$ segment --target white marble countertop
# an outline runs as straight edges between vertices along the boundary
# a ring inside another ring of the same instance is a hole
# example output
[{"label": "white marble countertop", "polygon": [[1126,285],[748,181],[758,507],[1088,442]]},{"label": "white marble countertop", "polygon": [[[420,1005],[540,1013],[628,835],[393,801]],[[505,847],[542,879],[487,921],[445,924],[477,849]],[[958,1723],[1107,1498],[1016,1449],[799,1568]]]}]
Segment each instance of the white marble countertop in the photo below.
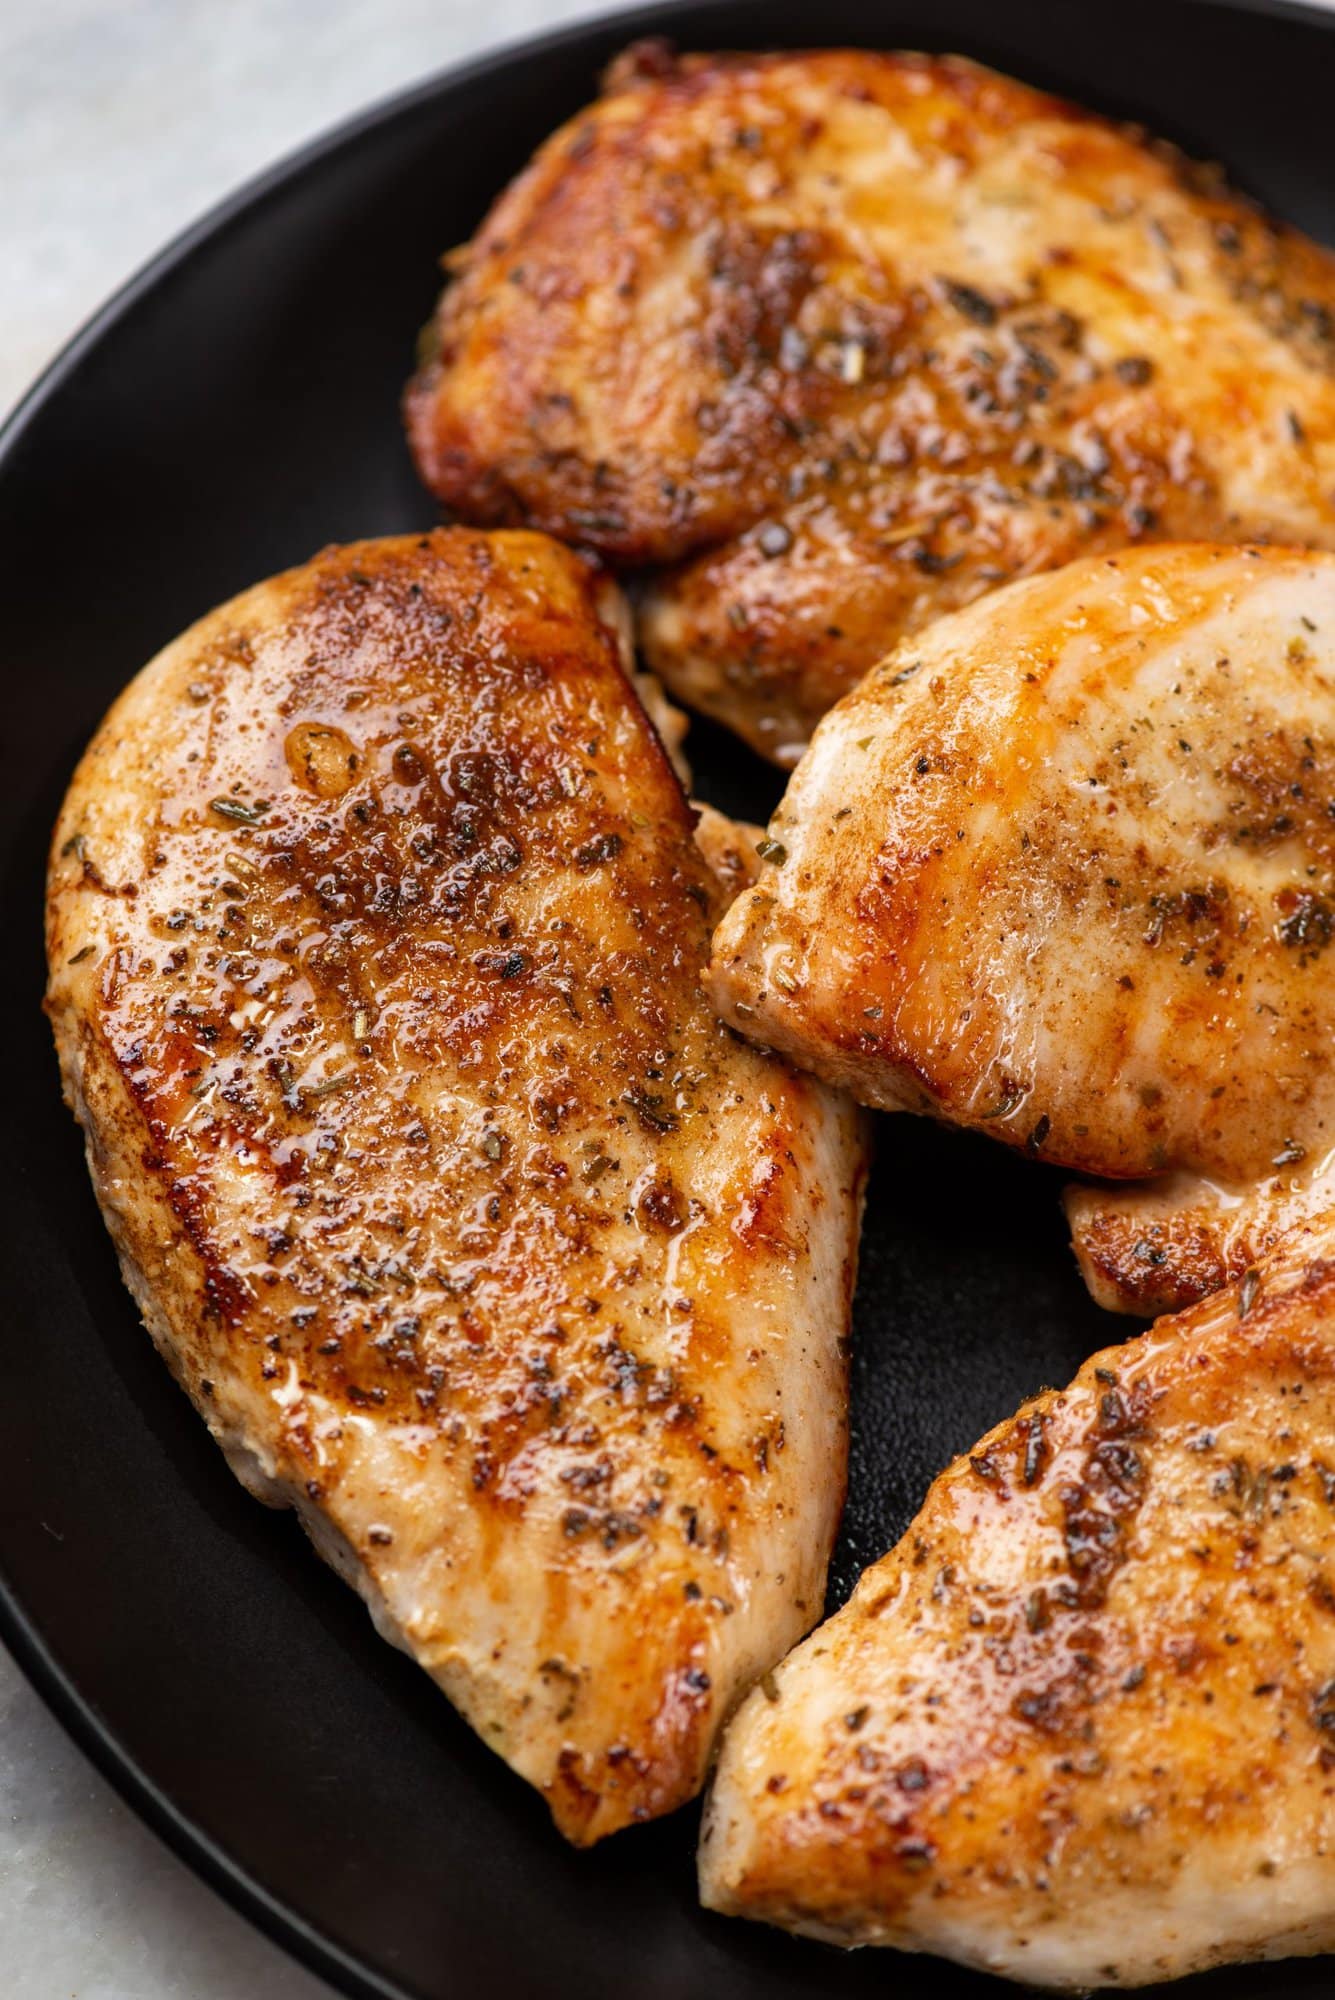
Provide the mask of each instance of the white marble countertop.
[{"label": "white marble countertop", "polygon": [[[612,9],[611,0],[338,0],[41,0],[0,9],[0,409],[5,411],[81,322],[165,241],[246,177],[374,99],[463,57],[569,19]],[[295,1965],[192,1875],[130,1812],[73,1745],[0,1648],[0,1986],[7,2000],[330,2000],[330,1989]]]},{"label": "white marble countertop", "polygon": [[[558,22],[612,9],[610,0],[392,0],[46,0],[0,9],[0,184],[6,192],[0,240],[0,411],[8,407],[80,322],[168,238],[241,180],[362,105],[449,62]],[[6,2000],[330,2000],[324,1984],[304,1973],[192,1876],[130,1813],[67,1738],[0,1649],[0,1935]]]}]

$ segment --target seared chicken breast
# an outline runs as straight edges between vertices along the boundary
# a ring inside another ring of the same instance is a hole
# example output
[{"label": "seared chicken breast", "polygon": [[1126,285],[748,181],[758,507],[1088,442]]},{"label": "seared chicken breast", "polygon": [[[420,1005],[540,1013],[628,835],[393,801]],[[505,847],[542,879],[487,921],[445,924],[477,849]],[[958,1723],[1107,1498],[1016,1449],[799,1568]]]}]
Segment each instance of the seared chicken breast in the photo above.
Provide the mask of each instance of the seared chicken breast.
[{"label": "seared chicken breast", "polygon": [[1256,548],[1165,546],[1088,560],[1003,589],[896,650],[824,719],[763,841],[764,879],[734,902],[714,938],[710,990],[733,1025],[874,1106],[932,1114],[1085,1174],[1153,1185],[1081,1192],[1070,1206],[1079,1252],[1100,1299],[1134,1311],[1182,1305],[1250,1266],[1296,1219],[1321,1207],[1335,1120],[1335,556]]},{"label": "seared chicken breast", "polygon": [[294,1507],[319,1550],[363,1593],[381,1630],[423,1665],[490,1745],[545,1794],[560,1830],[580,1844],[678,1805],[701,1785],[719,1723],[739,1694],[817,1618],[844,1482],[846,1336],[862,1170],[857,1113],[819,1084],[740,1044],[706,1005],[699,979],[719,898],[678,780],[626,677],[616,597],[582,560],[537,535],[452,532],[338,548],[235,599],[166,649],[119,699],[78,770],[55,832],[49,899],[50,1017],[100,1203],[149,1331],[245,1483],[264,1501]]},{"label": "seared chicken breast", "polygon": [[1174,1311],[1254,1269],[1300,1227],[1335,1212],[1335,1150],[1304,1158],[1296,1140],[1273,1157],[1272,1170],[1248,1185],[1180,1171],[1131,1185],[1072,1183],[1062,1197],[1077,1262],[1093,1298],[1105,1308],[1147,1316]]},{"label": "seared chicken breast", "polygon": [[1235,1960],[1335,1949],[1335,1233],[1328,1219],[1305,1240],[1295,1261],[1090,1359],[1066,1391],[1042,1393],[939,1477],[903,1542],[863,1576],[851,1601],[752,1693],[726,1735],[699,1859],[705,1903],[833,1941],[931,1951],[1029,1983],[1070,1988],[1136,1985]]},{"label": "seared chicken breast", "polygon": [[1141,539],[1270,539],[1335,547],[1335,258],[1262,214],[1171,148],[956,58],[841,51],[672,58],[653,44],[617,64],[606,95],[552,137],[460,252],[406,404],[409,430],[423,478],[447,507],[477,522],[530,522],[647,574],[638,621],[645,657],[681,698],[719,718],[780,764],[794,763],[820,715],[900,639],[1008,579]]}]

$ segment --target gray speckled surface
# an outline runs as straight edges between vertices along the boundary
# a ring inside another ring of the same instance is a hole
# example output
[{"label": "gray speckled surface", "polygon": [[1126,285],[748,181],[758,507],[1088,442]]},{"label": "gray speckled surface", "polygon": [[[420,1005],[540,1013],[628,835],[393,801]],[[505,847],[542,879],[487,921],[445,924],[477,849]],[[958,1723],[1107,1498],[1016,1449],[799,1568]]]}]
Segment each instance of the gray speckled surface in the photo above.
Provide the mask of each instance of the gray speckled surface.
[{"label": "gray speckled surface", "polygon": [[[450,62],[565,20],[612,9],[609,0],[394,0],[52,0],[0,6],[0,412],[8,407],[78,325],[161,244],[244,178],[361,106]],[[0,1649],[0,1989],[8,2000],[326,2000],[329,1989],[297,1967],[196,1879],[138,1822],[67,1738]]]}]

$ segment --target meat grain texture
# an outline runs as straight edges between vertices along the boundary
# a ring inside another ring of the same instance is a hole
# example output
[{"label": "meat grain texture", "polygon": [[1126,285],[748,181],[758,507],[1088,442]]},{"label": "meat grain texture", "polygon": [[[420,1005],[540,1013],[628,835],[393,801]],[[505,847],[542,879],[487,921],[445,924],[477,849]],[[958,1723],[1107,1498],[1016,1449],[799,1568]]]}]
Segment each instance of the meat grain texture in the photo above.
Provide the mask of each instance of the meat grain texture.
[{"label": "meat grain texture", "polygon": [[845,1338],[863,1171],[858,1115],[820,1085],[740,1045],[704,1002],[698,983],[719,898],[679,782],[623,671],[624,611],[588,565],[538,535],[448,532],[335,549],[227,604],[166,649],[118,700],[77,772],[56,831],[49,882],[49,1012],[99,1200],[149,1331],[249,1489],[297,1512],[319,1550],[363,1593],[382,1632],[420,1661],[489,1744],[543,1792],[562,1831],[580,1844],[678,1805],[701,1785],[720,1720],[743,1689],[818,1617],[845,1477]]}]

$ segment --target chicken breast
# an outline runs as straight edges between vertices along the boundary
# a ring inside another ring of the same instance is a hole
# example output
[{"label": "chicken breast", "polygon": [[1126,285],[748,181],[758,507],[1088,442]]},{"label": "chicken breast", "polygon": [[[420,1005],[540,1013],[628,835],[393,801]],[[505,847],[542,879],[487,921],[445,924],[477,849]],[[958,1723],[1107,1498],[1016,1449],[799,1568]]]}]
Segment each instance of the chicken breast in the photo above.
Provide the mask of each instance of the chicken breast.
[{"label": "chicken breast", "polygon": [[1231,1184],[1188,1173],[1175,1173],[1127,1186],[1075,1183],[1066,1189],[1063,1202],[1079,1267],[1093,1298],[1105,1308],[1149,1317],[1175,1311],[1253,1270],[1299,1227],[1335,1211],[1335,1151],[1300,1161],[1297,1142],[1276,1157],[1278,1170],[1251,1184]]},{"label": "chicken breast", "polygon": [[553,136],[459,253],[406,406],[421,475],[448,508],[478,522],[528,521],[650,575],[639,603],[646,659],[682,699],[720,719],[781,765],[794,763],[820,715],[900,639],[1008,579],[1141,539],[1269,539],[1335,547],[1335,260],[1166,146],[956,58],[843,51],[674,58],[652,43],[615,66],[606,96]]},{"label": "chicken breast", "polygon": [[837,1942],[931,1951],[1030,1983],[1071,1988],[1142,1984],[1224,1962],[1335,1949],[1335,1265],[1335,1229],[1328,1218],[1304,1240],[1297,1260],[1090,1359],[1066,1391],[1042,1393],[939,1477],[903,1542],[863,1576],[851,1601],[747,1698],[725,1740],[700,1851],[705,1903]]},{"label": "chicken breast", "polygon": [[149,665],[113,709],[74,778],[54,840],[49,903],[50,1009],[68,1097],[84,1128],[96,1192],[148,1329],[244,1482],[263,1500],[294,1507],[319,1550],[363,1593],[381,1630],[423,1665],[488,1743],[543,1793],[562,1832],[579,1844],[677,1806],[701,1785],[719,1722],[743,1689],[817,1618],[845,1477],[845,1339],[863,1169],[857,1113],[818,1084],[739,1044],[710,1011],[698,984],[718,898],[679,783],[624,674],[615,597],[584,562],[538,536],[455,531],[335,549],[223,606]]},{"label": "chicken breast", "polygon": [[1315,1204],[1297,1174],[1323,1173],[1335,1143],[1335,991],[1329,947],[1335,934],[1335,556],[1272,549],[1164,546],[1083,561],[1003,589],[896,651],[823,721],[762,843],[766,878],[736,900],[717,931],[709,977],[714,998],[733,1025],[877,1107],[928,1113],[1090,1175],[1154,1183],[1155,1227],[1115,1189],[1081,1194],[1071,1208],[1079,1244],[1101,1299],[1131,1310],[1190,1301],[1248,1264]]}]

